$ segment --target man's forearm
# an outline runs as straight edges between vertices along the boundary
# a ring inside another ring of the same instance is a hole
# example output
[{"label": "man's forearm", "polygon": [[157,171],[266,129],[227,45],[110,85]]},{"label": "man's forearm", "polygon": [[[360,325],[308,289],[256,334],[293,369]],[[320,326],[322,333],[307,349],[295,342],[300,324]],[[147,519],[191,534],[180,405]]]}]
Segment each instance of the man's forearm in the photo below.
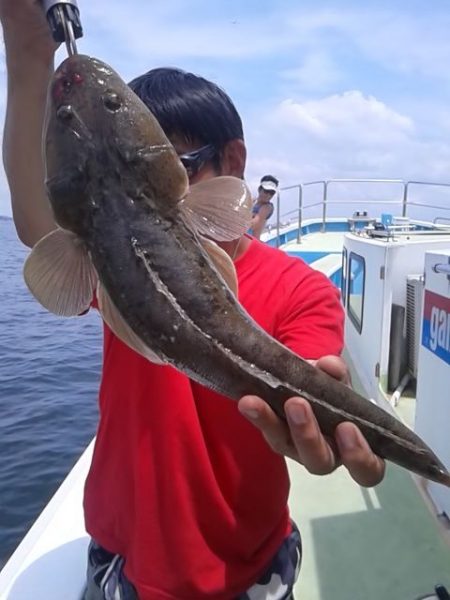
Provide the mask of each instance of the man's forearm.
[{"label": "man's forearm", "polygon": [[48,86],[53,69],[53,61],[50,55],[46,58],[40,57],[34,59],[29,55],[21,55],[9,49],[7,43],[8,90],[6,115],[3,144],[3,160],[11,194],[11,200],[14,220],[19,237],[27,246],[32,246],[55,226],[44,183],[45,178],[42,148],[42,136]]},{"label": "man's forearm", "polygon": [[260,236],[264,228],[264,224],[265,222],[261,215],[257,214],[252,218],[251,225],[252,232],[253,236],[259,239]]}]

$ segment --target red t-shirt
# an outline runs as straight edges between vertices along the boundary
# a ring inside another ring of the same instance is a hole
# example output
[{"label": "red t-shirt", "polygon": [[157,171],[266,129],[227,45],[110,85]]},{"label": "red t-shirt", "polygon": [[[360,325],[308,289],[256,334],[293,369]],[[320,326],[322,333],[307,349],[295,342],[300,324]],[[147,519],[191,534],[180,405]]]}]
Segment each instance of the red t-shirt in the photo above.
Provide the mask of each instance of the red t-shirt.
[{"label": "red t-shirt", "polygon": [[[129,349],[105,327],[103,376],[100,391],[100,420],[92,465],[86,484],[84,505],[87,531],[103,547],[126,558],[125,573],[137,588],[140,600],[199,600],[203,598],[228,600],[247,590],[263,572],[290,529],[287,504],[289,481],[284,459],[271,450],[260,433],[238,412],[237,403],[194,383],[171,367],[154,365]],[[274,337],[307,359],[315,359],[327,354],[340,354],[343,342],[343,316],[338,291],[324,275],[311,269],[303,262],[253,239],[248,251],[236,261],[240,301],[257,322]]]}]

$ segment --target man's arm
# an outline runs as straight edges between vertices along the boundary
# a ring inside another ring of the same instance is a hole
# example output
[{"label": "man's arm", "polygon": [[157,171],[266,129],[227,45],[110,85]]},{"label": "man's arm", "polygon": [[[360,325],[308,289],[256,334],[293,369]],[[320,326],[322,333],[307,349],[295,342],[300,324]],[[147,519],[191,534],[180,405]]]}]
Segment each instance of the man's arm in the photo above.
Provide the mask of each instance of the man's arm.
[{"label": "man's arm", "polygon": [[259,239],[264,229],[266,222],[272,208],[268,205],[262,205],[259,210],[258,213],[253,216],[251,222],[250,227],[252,231],[253,236]]},{"label": "man's arm", "polygon": [[56,47],[52,42],[43,11],[38,2],[31,0],[0,0],[0,19],[2,23],[5,43],[8,84],[7,105],[3,145],[3,160],[10,190],[13,216],[18,236],[24,244],[31,247],[46,234],[56,228],[44,185],[45,176],[42,149],[42,136],[48,85],[53,71],[53,58]]}]

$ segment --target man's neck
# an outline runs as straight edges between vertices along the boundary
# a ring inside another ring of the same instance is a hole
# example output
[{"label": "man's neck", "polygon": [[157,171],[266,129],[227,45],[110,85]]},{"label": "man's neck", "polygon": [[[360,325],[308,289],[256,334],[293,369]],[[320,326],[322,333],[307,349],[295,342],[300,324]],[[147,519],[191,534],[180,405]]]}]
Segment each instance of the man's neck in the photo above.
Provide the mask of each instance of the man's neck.
[{"label": "man's neck", "polygon": [[218,244],[230,257],[234,261],[241,257],[248,249],[251,243],[251,239],[243,234],[238,240],[234,240],[229,242],[219,242]]}]

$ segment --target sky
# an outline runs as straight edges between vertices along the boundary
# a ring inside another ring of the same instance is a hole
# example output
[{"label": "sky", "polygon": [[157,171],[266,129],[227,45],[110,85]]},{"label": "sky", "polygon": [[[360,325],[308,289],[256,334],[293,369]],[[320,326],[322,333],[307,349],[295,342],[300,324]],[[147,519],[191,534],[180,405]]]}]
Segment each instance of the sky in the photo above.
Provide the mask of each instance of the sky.
[{"label": "sky", "polygon": [[[395,3],[380,0],[376,2],[305,0],[163,0],[78,0],[85,35],[78,45],[80,52],[97,57],[112,65],[126,81],[156,66],[177,66],[211,79],[227,91],[242,116],[248,152],[247,179],[254,193],[261,175],[270,173],[278,177],[282,186],[334,178],[380,178],[450,182],[450,13],[448,0],[399,0]],[[4,171],[0,175],[0,214],[11,214]],[[6,77],[3,57],[0,75],[0,121],[3,122],[6,97]],[[295,208],[296,191],[282,194],[282,214]],[[401,185],[388,186],[383,197],[398,200],[401,196]],[[319,191],[318,185],[306,189],[305,203],[313,203]],[[450,204],[450,188],[439,195],[439,203]],[[64,51],[59,51],[56,62],[64,59]],[[380,188],[368,193],[381,195]]]}]

